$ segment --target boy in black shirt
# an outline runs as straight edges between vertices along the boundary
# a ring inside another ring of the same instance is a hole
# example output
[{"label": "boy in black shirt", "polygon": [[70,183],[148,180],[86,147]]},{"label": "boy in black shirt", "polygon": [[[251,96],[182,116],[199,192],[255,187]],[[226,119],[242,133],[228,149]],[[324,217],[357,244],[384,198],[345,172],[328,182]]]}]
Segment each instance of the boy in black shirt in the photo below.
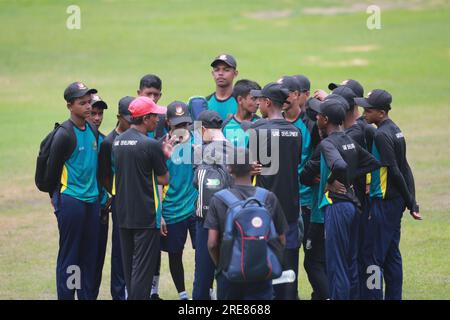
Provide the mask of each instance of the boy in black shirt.
[{"label": "boy in black shirt", "polygon": [[352,185],[355,179],[379,167],[379,162],[343,132],[340,127],[346,117],[343,105],[335,99],[330,99],[320,104],[320,111],[317,117],[318,126],[324,138],[319,145],[320,157],[320,163],[316,164],[315,170],[308,170],[311,176],[308,180],[313,180],[320,169],[320,191],[319,208],[325,212],[326,260],[330,294],[331,299],[345,299],[358,298],[359,288],[358,277],[353,274],[357,271],[356,248],[353,244],[358,240],[358,225],[356,220],[358,201],[354,193]]},{"label": "boy in black shirt", "polygon": [[[406,157],[406,143],[403,134],[396,124],[389,118],[388,114],[391,107],[392,97],[386,90],[376,89],[369,93],[367,98],[356,98],[354,102],[364,108],[364,116],[368,123],[373,123],[378,127],[375,133],[372,148],[372,153],[381,163],[381,169],[372,172],[370,191],[371,202],[370,217],[364,244],[364,253],[363,260],[365,269],[363,274],[362,297],[366,299],[382,299],[383,295],[381,282],[383,275],[386,285],[385,300],[400,300],[402,296],[402,260],[399,248],[402,212],[408,207],[413,218],[417,220],[422,220],[415,198],[415,188],[413,175]],[[378,266],[375,284],[370,284],[365,280],[373,274],[368,267]]]},{"label": "boy in black shirt", "polygon": [[[256,176],[256,186],[262,187],[271,191],[277,196],[290,227],[286,235],[286,247],[284,255],[283,270],[293,270],[298,276],[299,247],[300,249],[298,222],[300,210],[298,173],[297,169],[301,160],[302,146],[302,139],[301,132],[292,124],[283,118],[282,108],[289,95],[288,90],[278,83],[269,83],[261,90],[252,90],[251,94],[257,98],[261,113],[267,120],[255,122],[249,130],[250,134],[249,144],[251,157],[263,165],[261,174]],[[282,284],[274,286],[275,299],[286,300],[293,300],[298,299],[298,284],[297,279],[292,283]]]},{"label": "boy in black shirt", "polygon": [[[217,282],[217,294],[219,300],[271,300],[273,296],[272,280],[268,280],[248,283],[235,283],[231,282],[218,270],[219,272],[216,278]],[[204,226],[209,229],[208,240],[208,249],[212,259],[217,268],[220,264],[219,259],[220,255],[221,237],[225,229],[225,224],[229,207],[219,198],[214,195],[211,200],[206,220]],[[229,189],[240,201],[255,196],[256,189],[252,184],[252,178],[251,174],[252,166],[250,165],[248,149],[237,149],[235,160],[244,158],[244,163],[240,164],[236,160],[234,164],[229,165],[229,169],[234,178],[234,183],[233,187]],[[288,226],[282,209],[276,196],[270,191],[265,199],[265,206],[272,217],[280,241],[281,247],[285,245],[285,236]],[[279,255],[283,254],[280,251]]]}]

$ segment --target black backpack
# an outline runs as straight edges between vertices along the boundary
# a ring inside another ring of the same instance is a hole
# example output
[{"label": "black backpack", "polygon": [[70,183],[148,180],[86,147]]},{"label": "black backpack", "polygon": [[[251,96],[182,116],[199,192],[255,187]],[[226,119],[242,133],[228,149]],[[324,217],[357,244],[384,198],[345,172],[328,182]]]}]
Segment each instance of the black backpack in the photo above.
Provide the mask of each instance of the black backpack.
[{"label": "black backpack", "polygon": [[[39,153],[36,161],[35,182],[38,189],[43,192],[52,192],[51,187],[52,189],[51,182],[48,178],[48,172],[54,168],[48,168],[48,161],[50,154],[51,146],[55,135],[58,130],[67,130],[69,133],[71,138],[69,144],[70,142],[70,150],[72,150],[64,160],[67,161],[72,153],[76,146],[76,138],[73,127],[74,125],[69,119],[60,124],[56,122],[54,128],[43,140],[40,145]],[[89,125],[93,132],[98,142],[98,130],[91,124],[87,121],[87,125]]]},{"label": "black backpack", "polygon": [[205,219],[206,215],[209,208],[209,204],[212,197],[215,193],[231,186],[232,182],[232,178],[225,168],[224,166],[216,164],[201,164],[196,168],[194,176],[194,182],[198,189],[198,195],[196,207],[196,216]]}]

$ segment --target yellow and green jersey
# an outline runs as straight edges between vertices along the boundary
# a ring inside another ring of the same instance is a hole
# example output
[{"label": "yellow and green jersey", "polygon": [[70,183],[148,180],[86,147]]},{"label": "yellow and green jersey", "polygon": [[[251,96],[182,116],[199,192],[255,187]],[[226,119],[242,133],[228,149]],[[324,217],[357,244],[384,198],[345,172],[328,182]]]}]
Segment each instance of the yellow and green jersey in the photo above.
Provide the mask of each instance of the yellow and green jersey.
[{"label": "yellow and green jersey", "polygon": [[176,145],[173,150],[171,158],[166,161],[166,165],[169,171],[169,184],[163,187],[162,206],[162,214],[166,223],[169,224],[173,224],[184,220],[190,217],[194,212],[198,193],[193,184],[194,172],[193,168],[192,153],[193,136],[191,133],[190,140],[184,143]]},{"label": "yellow and green jersey", "polygon": [[73,197],[84,202],[93,203],[98,200],[99,190],[97,180],[97,171],[98,145],[97,140],[89,124],[86,124],[85,129],[81,130],[77,126],[73,126],[76,139],[76,147],[68,160],[64,163],[60,180],[61,186],[60,193]]}]

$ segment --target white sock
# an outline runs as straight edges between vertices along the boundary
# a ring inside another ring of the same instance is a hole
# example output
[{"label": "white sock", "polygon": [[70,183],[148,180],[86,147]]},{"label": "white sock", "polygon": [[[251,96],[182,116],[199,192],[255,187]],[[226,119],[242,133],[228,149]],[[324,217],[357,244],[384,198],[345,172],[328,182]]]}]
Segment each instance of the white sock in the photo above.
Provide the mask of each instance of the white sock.
[{"label": "white sock", "polygon": [[154,276],[153,279],[152,284],[151,295],[156,294],[158,294],[159,284],[159,280],[160,276]]},{"label": "white sock", "polygon": [[184,292],[180,292],[179,295],[179,299],[182,300],[186,300],[188,299],[188,295],[187,295],[186,291],[182,291]]},{"label": "white sock", "polygon": [[213,300],[217,300],[217,294],[215,289],[214,288],[210,288],[210,299]]}]

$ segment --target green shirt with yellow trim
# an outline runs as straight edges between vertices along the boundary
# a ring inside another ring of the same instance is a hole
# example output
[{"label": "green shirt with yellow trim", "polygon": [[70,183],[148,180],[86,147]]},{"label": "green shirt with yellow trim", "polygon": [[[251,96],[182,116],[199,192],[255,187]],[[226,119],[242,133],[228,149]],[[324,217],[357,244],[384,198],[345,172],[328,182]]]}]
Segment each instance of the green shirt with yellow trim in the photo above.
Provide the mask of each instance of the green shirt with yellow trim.
[{"label": "green shirt with yellow trim", "polygon": [[190,217],[194,212],[198,193],[193,183],[194,173],[192,157],[193,157],[193,151],[192,147],[193,143],[193,136],[191,133],[189,141],[174,146],[172,156],[166,161],[166,165],[169,171],[170,176],[168,185],[164,186],[162,200],[162,214],[167,225],[168,224],[174,224]]},{"label": "green shirt with yellow trim", "polygon": [[406,142],[403,134],[396,124],[390,119],[385,119],[379,126],[375,133],[372,148],[372,154],[381,164],[381,168],[372,172],[371,176],[370,193],[370,198],[389,199],[394,199],[400,197],[404,198],[407,208],[411,211],[419,212],[415,197],[415,187],[413,175],[410,167],[406,158]]},{"label": "green shirt with yellow trim", "polygon": [[97,140],[90,126],[86,125],[84,130],[79,129],[77,126],[73,126],[76,139],[76,147],[69,159],[64,163],[60,181],[61,183],[61,194],[67,195],[88,203],[93,203],[98,200],[99,190],[97,179],[97,175],[98,147]]}]

